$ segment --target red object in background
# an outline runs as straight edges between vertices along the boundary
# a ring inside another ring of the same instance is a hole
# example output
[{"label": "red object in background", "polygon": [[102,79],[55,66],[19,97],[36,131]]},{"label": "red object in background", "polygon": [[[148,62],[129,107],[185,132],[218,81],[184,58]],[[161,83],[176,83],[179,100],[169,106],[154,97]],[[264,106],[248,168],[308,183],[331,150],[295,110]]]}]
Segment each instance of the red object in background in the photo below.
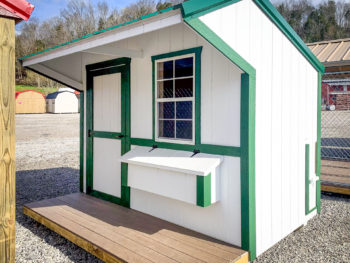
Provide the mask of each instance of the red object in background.
[{"label": "red object in background", "polygon": [[2,7],[7,10],[11,12],[20,18],[24,20],[28,20],[32,13],[34,9],[34,5],[31,4],[25,0],[0,0],[0,7]]}]

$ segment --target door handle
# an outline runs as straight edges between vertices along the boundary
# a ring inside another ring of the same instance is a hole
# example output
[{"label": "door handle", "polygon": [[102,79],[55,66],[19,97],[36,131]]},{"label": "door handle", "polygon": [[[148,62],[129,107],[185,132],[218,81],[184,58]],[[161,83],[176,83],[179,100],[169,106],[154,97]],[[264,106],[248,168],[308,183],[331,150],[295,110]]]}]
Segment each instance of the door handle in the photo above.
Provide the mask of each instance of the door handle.
[{"label": "door handle", "polygon": [[88,130],[88,137],[91,137],[93,135],[93,131],[92,130]]},{"label": "door handle", "polygon": [[126,136],[123,135],[122,134],[118,135],[118,138],[122,138]]}]

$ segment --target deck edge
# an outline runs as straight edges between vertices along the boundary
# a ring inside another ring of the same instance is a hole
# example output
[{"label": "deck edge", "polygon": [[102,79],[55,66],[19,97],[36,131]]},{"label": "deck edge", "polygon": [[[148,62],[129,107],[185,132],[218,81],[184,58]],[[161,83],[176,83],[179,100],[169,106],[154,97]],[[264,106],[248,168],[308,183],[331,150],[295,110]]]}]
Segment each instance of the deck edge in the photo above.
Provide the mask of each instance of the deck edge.
[{"label": "deck edge", "polygon": [[325,192],[337,193],[338,194],[350,195],[350,188],[343,187],[338,185],[328,185],[322,184],[321,186],[321,190]]},{"label": "deck edge", "polygon": [[61,226],[57,224],[51,220],[40,214],[36,212],[30,208],[24,205],[23,208],[23,213],[27,216],[31,218],[51,230],[83,249],[89,253],[106,262],[117,263],[121,263],[126,262],[116,257],[108,252],[102,248],[92,243],[76,234]]}]

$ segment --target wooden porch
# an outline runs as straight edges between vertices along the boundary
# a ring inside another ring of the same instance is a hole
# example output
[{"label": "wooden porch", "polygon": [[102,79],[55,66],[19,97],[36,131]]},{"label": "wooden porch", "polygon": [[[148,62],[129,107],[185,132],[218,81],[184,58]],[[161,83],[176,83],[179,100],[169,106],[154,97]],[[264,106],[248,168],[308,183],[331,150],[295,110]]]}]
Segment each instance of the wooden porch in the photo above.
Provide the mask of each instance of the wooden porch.
[{"label": "wooden porch", "polygon": [[336,193],[341,194],[350,195],[350,162],[341,161],[327,160],[322,160],[321,163],[321,181],[322,179],[321,188],[322,191]]},{"label": "wooden porch", "polygon": [[201,234],[146,214],[104,201],[88,195],[78,193],[47,200],[26,204],[23,209],[25,214],[71,241],[102,260],[106,262],[231,262],[243,263],[248,262],[248,252]]}]

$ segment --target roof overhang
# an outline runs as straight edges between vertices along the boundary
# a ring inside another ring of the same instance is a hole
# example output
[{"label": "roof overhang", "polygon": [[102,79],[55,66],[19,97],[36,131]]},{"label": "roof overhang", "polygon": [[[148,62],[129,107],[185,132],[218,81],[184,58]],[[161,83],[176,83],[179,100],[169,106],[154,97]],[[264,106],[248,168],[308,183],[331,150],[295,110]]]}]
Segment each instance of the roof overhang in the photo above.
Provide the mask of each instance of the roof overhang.
[{"label": "roof overhang", "polygon": [[140,58],[144,57],[142,48],[128,48],[117,43],[121,41],[142,35],[154,31],[169,27],[183,22],[180,9],[174,9],[167,12],[160,13],[157,15],[151,16],[129,23],[112,28],[107,29],[55,47],[38,53],[21,58],[22,65],[27,68],[37,73],[54,80],[62,84],[77,90],[83,90],[82,75],[78,76],[81,72],[82,65],[82,57],[86,55],[105,58],[105,60],[121,57]]},{"label": "roof overhang", "polygon": [[[135,20],[87,35],[83,37],[25,57],[20,58],[24,66],[38,73],[70,87],[79,90],[83,90],[81,69],[82,65],[82,56],[89,55],[102,56],[106,60],[121,57],[139,58],[144,56],[142,48],[126,48],[118,44],[120,41],[185,22],[189,24],[197,18],[215,10],[240,1],[242,0],[191,0],[164,10],[147,15]],[[268,0],[253,0],[261,9],[290,40],[296,47],[313,66],[317,70],[323,73],[324,67],[305,44],[297,35],[283,18]],[[68,68],[75,66],[75,74]],[[77,71],[80,66],[80,73]]]}]

